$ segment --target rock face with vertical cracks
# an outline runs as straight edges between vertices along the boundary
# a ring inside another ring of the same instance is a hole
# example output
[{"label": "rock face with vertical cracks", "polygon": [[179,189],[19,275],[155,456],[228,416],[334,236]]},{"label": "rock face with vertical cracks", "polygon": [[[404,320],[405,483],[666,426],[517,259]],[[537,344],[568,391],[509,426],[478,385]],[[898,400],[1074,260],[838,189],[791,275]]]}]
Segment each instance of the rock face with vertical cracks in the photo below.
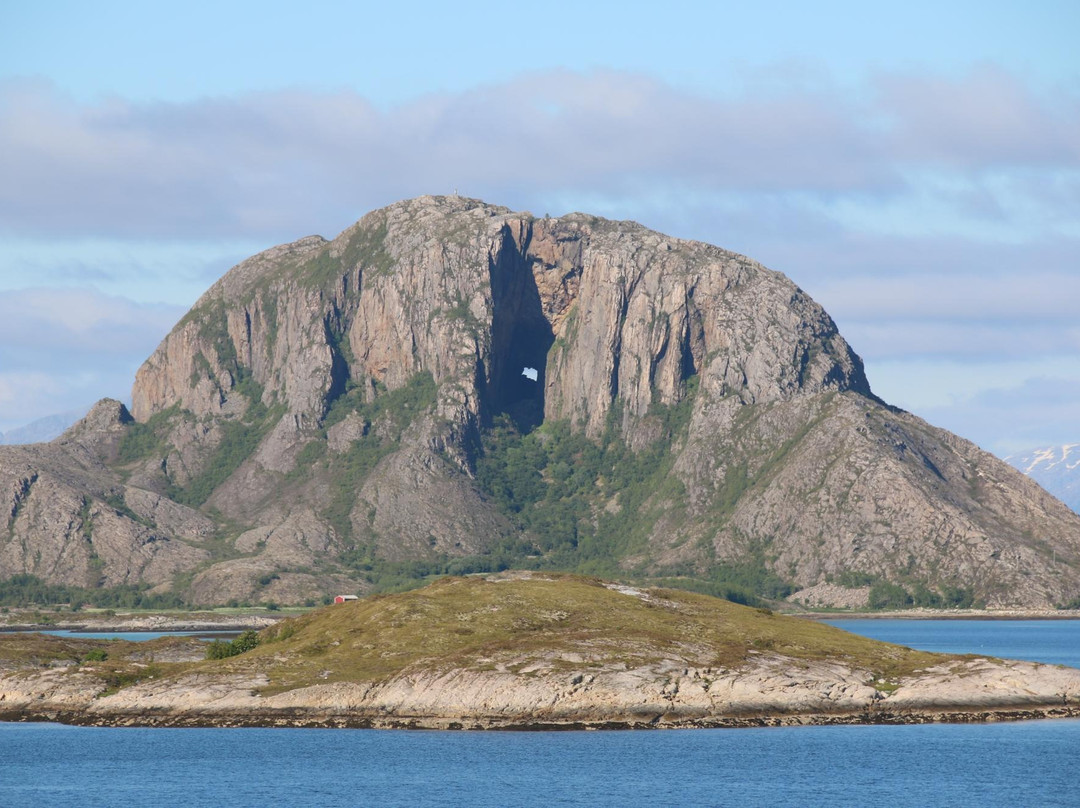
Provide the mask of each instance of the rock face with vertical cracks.
[{"label": "rock face with vertical cracks", "polygon": [[[964,587],[989,604],[1046,605],[1080,595],[1080,518],[1019,474],[968,442],[883,403],[871,394],[861,363],[825,312],[789,279],[750,260],[710,245],[667,237],[638,225],[579,214],[543,219],[459,197],[421,197],[372,212],[330,242],[315,235],[246,259],[212,286],[137,372],[130,420],[89,418],[47,449],[51,469],[70,461],[94,465],[90,476],[69,476],[71,505],[30,522],[26,481],[46,466],[0,454],[3,488],[12,510],[1,575],[32,569],[47,579],[69,580],[101,567],[106,580],[160,581],[172,569],[196,573],[181,579],[195,600],[304,598],[359,580],[364,563],[482,555],[516,537],[522,524],[482,492],[474,477],[488,431],[512,425],[521,434],[555,421],[595,442],[616,439],[637,453],[659,450],[669,479],[643,500],[624,499],[614,482],[599,479],[587,522],[630,506],[644,540],[611,559],[639,573],[707,575],[714,565],[756,563],[797,587],[847,579],[917,582],[935,591]],[[136,567],[89,561],[73,515],[119,494],[127,505],[112,509],[130,534],[152,528],[183,550]],[[31,563],[39,546],[68,547],[65,563]],[[214,525],[214,541],[189,533],[199,519]],[[686,416],[674,430],[657,415],[677,408]]]}]

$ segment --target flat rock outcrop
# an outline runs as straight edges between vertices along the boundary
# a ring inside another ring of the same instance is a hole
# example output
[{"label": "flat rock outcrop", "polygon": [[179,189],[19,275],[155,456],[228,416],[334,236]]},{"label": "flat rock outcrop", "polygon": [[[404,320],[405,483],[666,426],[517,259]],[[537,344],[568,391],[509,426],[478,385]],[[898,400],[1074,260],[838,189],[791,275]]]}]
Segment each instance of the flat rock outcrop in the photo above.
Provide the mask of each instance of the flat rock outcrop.
[{"label": "flat rock outcrop", "polygon": [[909,723],[1019,719],[1080,716],[1080,671],[1043,665],[983,660],[950,666],[948,670],[906,680],[888,696],[866,683],[864,672],[833,665],[813,666],[792,673],[773,660],[763,660],[758,668],[726,672],[677,671],[655,668],[615,671],[594,670],[528,677],[510,673],[456,672],[435,676],[414,675],[376,685],[338,683],[312,686],[273,696],[258,695],[267,678],[195,676],[159,684],[143,684],[106,696],[91,679],[51,674],[0,678],[0,718],[46,718],[80,723],[164,726],[348,726],[486,729],[576,727],[637,728],[750,726],[825,723]]}]

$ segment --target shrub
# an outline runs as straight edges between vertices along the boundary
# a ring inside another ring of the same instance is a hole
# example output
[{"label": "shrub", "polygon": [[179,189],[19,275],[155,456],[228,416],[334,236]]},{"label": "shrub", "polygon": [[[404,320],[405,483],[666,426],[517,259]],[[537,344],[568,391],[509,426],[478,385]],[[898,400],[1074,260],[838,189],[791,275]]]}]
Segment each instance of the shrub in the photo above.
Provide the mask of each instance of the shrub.
[{"label": "shrub", "polygon": [[907,608],[913,604],[913,600],[910,594],[902,586],[885,581],[879,581],[870,588],[868,601],[871,609],[899,608]]},{"label": "shrub", "polygon": [[238,655],[251,650],[258,646],[259,640],[257,632],[250,630],[244,632],[230,642],[215,640],[211,642],[207,650],[206,659],[213,660],[222,659]]},{"label": "shrub", "polygon": [[105,588],[88,588],[46,583],[35,576],[22,573],[0,582],[0,606],[24,606],[37,605],[48,606],[66,603],[103,607],[158,609],[169,609],[182,607],[185,603],[176,594],[152,595],[147,591],[148,585],[123,585]]},{"label": "shrub", "polygon": [[206,659],[211,660],[223,659],[233,655],[231,652],[231,643],[221,640],[214,639],[207,647]]},{"label": "shrub", "polygon": [[259,643],[259,638],[257,632],[253,630],[249,630],[244,632],[231,643],[235,650],[236,655],[254,649]]}]

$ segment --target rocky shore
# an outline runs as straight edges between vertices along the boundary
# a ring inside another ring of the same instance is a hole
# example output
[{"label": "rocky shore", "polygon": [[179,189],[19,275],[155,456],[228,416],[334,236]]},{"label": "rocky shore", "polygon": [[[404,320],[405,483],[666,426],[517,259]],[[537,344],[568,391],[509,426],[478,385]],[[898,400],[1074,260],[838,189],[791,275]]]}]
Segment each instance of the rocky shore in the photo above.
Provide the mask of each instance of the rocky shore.
[{"label": "rocky shore", "polygon": [[1038,664],[982,659],[945,663],[898,682],[866,681],[866,673],[833,664],[817,664],[793,670],[786,659],[766,656],[743,670],[674,670],[662,665],[630,670],[570,670],[539,675],[494,671],[458,671],[413,673],[382,683],[339,683],[316,685],[271,695],[259,693],[270,684],[266,676],[217,676],[198,673],[173,680],[148,680],[113,693],[88,671],[67,672],[57,669],[0,677],[0,720],[43,720],[96,726],[184,726],[349,727],[453,729],[530,729],[732,727],[891,723],[969,722],[1080,716],[1080,670]]},{"label": "rocky shore", "polygon": [[384,729],[416,729],[490,731],[537,731],[766,728],[773,727],[953,723],[986,723],[1080,717],[1080,708],[1071,707],[1036,709],[1025,708],[951,712],[927,711],[898,714],[878,713],[736,716],[717,716],[694,721],[663,722],[624,720],[620,721],[584,720],[553,723],[536,720],[506,721],[477,720],[465,717],[458,720],[442,720],[353,715],[317,716],[304,713],[278,712],[272,715],[243,713],[208,716],[192,715],[146,715],[131,717],[109,717],[59,711],[0,713],[0,721],[63,723],[76,726],[176,728]]}]

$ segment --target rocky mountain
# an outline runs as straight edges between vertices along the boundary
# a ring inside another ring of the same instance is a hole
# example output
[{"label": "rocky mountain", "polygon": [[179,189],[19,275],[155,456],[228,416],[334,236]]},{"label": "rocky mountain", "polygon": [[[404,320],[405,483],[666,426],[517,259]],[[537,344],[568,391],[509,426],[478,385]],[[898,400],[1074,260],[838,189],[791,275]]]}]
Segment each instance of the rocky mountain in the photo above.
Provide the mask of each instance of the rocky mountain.
[{"label": "rocky mountain", "polygon": [[1033,479],[1076,512],[1080,513],[1080,443],[1075,443],[1029,450],[1006,457],[1005,461]]},{"label": "rocky mountain", "polygon": [[4,449],[0,457],[0,490],[9,502],[8,534],[0,548],[0,570],[69,585],[149,584],[199,603],[245,600],[293,601],[444,571],[462,572],[524,566],[665,579],[721,591],[748,588],[774,595],[825,582],[884,586],[920,601],[1042,605],[1066,602],[1080,594],[1080,518],[1015,470],[972,444],[885,404],[872,394],[861,364],[824,311],[787,278],[737,254],[583,214],[544,219],[460,197],[422,197],[370,213],[331,241],[313,235],[241,262],[210,288],[137,372],[130,415],[118,402],[100,402],[84,420],[48,446]]}]

